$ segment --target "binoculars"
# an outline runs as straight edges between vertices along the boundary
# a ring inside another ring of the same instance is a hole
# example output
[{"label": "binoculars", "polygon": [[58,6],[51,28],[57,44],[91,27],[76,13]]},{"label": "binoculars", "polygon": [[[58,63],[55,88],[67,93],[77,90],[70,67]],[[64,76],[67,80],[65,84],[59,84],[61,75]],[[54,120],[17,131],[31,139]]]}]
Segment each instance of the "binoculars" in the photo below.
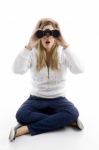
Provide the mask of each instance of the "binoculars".
[{"label": "binoculars", "polygon": [[36,31],[35,36],[36,34],[37,38],[42,38],[44,36],[52,36],[56,38],[60,36],[60,34],[59,30],[51,30],[48,29],[44,30],[40,30]]}]

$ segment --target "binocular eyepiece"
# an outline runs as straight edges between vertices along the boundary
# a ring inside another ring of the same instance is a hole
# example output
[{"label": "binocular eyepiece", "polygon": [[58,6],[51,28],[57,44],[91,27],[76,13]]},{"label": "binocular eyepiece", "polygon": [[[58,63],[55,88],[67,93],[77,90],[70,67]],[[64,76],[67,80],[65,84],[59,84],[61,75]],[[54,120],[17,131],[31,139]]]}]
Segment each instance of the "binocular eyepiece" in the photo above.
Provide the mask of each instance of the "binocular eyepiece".
[{"label": "binocular eyepiece", "polygon": [[44,36],[52,36],[56,38],[60,36],[60,34],[59,30],[53,30],[45,29],[47,30],[42,31],[44,30],[40,30],[36,31],[35,36],[36,34],[37,38],[42,38]]}]

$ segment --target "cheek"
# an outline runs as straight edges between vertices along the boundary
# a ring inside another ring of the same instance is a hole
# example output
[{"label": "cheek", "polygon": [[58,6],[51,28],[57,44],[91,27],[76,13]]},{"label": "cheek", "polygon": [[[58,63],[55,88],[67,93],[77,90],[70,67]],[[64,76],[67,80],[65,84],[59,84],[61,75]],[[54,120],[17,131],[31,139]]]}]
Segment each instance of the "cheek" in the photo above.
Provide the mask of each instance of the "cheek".
[{"label": "cheek", "polygon": [[54,38],[53,40],[52,38],[51,43],[54,44],[55,42]]}]

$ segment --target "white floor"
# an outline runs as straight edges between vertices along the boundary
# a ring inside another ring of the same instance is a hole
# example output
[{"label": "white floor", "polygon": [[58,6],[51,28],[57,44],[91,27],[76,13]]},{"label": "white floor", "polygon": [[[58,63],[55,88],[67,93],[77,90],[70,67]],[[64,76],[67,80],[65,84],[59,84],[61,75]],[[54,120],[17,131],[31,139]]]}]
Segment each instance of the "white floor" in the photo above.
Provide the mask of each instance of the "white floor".
[{"label": "white floor", "polygon": [[98,125],[97,127],[96,121],[98,120],[93,120],[96,122],[92,122],[92,121],[90,118],[88,121],[88,116],[87,116],[84,121],[85,129],[82,131],[78,131],[71,128],[66,128],[56,131],[42,134],[34,136],[26,135],[22,136],[18,138],[12,143],[11,144],[8,140],[8,135],[11,123],[6,122],[10,119],[6,119],[1,122],[2,126],[0,126],[0,135],[1,133],[0,140],[0,149],[3,150],[22,150],[20,149],[29,150],[47,150],[54,149],[61,150],[59,149],[66,150],[64,149],[73,150],[71,149],[78,150],[89,150],[87,149],[94,150],[94,149],[97,150],[99,149],[98,141],[99,142],[98,138],[99,132]]}]

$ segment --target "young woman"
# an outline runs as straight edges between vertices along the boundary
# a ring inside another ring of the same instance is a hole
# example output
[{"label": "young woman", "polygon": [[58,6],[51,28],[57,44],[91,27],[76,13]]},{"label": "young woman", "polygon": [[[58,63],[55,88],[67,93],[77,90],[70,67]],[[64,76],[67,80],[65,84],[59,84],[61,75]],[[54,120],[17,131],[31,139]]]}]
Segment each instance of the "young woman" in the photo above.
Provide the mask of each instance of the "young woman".
[{"label": "young woman", "polygon": [[83,125],[79,119],[78,120],[79,113],[77,109],[72,102],[69,101],[65,96],[65,84],[67,68],[69,68],[71,72],[76,74],[78,73],[82,73],[83,71],[81,66],[78,60],[73,54],[70,49],[70,46],[67,44],[62,35],[58,24],[57,22],[53,20],[48,18],[44,18],[39,21],[36,26],[35,30],[31,36],[29,42],[16,58],[14,63],[13,66],[13,70],[15,73],[22,74],[26,73],[30,68],[30,72],[31,70],[32,84],[33,88],[31,90],[29,98],[24,102],[18,110],[16,114],[16,118],[18,122],[17,126],[12,128],[10,132],[9,139],[11,141],[15,140],[15,138],[22,135],[27,134],[35,135],[65,127],[66,126],[74,124],[78,129],[83,129]]}]

